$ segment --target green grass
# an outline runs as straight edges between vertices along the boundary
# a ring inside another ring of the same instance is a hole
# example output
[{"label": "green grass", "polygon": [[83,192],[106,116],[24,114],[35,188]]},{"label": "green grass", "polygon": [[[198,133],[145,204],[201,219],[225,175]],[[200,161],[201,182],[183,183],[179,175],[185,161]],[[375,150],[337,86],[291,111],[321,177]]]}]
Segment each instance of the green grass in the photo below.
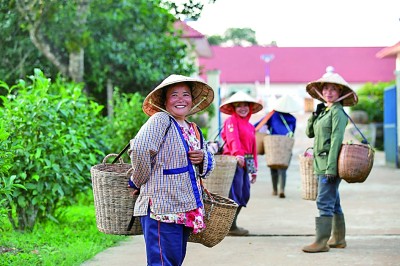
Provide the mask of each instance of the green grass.
[{"label": "green grass", "polygon": [[85,261],[90,259],[98,253],[112,246],[121,241],[127,238],[124,236],[108,235],[98,231],[96,226],[94,205],[89,206],[75,206],[64,209],[58,224],[50,221],[36,225],[33,232],[17,232],[13,231],[8,221],[2,220],[1,224],[3,228],[0,229],[0,265],[20,266],[25,265],[62,266],[79,265]]}]

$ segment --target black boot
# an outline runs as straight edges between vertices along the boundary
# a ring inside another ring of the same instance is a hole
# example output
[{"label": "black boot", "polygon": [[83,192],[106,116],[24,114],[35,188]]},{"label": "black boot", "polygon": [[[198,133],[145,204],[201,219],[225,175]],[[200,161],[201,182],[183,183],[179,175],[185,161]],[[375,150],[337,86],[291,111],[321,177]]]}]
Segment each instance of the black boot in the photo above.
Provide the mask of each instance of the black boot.
[{"label": "black boot", "polygon": [[240,211],[242,207],[243,206],[239,206],[237,209],[232,225],[228,234],[230,236],[243,236],[248,235],[249,231],[243,228],[237,226],[237,218]]},{"label": "black boot", "polygon": [[278,170],[279,176],[279,191],[280,189],[279,196],[281,198],[285,198],[285,192],[286,176],[286,169],[280,169]]},{"label": "black boot", "polygon": [[278,179],[279,175],[278,174],[278,170],[276,169],[270,169],[271,175],[271,177],[273,189],[272,195],[276,196],[278,193],[277,189],[278,183]]}]

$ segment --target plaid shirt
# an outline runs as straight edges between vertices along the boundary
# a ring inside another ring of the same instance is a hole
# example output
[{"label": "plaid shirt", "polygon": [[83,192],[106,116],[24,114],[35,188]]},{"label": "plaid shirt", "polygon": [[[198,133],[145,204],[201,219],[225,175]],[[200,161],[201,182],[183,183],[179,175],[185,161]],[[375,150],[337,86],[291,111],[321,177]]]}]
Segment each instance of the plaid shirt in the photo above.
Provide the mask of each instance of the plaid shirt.
[{"label": "plaid shirt", "polygon": [[197,179],[201,177],[205,178],[214,170],[215,163],[213,155],[207,151],[205,141],[201,135],[203,145],[204,159],[201,170],[193,166],[188,158],[188,146],[184,139],[176,121],[165,112],[158,112],[150,117],[148,121],[141,128],[135,138],[130,141],[130,149],[129,151],[133,169],[131,179],[135,186],[140,188],[140,194],[136,202],[134,212],[134,216],[141,216],[146,215],[149,207],[149,201],[152,201],[152,211],[157,214],[185,212],[203,206],[201,189],[197,184]]}]

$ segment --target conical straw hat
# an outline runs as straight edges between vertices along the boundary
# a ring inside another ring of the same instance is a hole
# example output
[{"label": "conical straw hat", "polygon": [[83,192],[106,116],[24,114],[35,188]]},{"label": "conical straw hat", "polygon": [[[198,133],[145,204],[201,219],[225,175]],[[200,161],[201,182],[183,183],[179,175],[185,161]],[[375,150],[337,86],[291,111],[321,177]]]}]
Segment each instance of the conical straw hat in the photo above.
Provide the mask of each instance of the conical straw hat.
[{"label": "conical straw hat", "polygon": [[307,84],[306,89],[310,96],[323,102],[326,101],[319,95],[322,95],[322,89],[325,83],[331,83],[341,85],[342,89],[341,96],[350,94],[342,100],[344,106],[352,106],[358,103],[358,99],[357,94],[351,89],[349,85],[339,74],[335,73],[326,73],[320,79],[311,82]]},{"label": "conical straw hat", "polygon": [[234,108],[232,104],[235,103],[243,102],[247,102],[250,104],[251,108],[252,114],[254,114],[262,110],[263,106],[259,103],[252,97],[246,93],[242,92],[243,91],[238,91],[229,98],[222,104],[219,106],[220,111],[226,114],[230,115],[234,113]]},{"label": "conical straw hat", "polygon": [[214,97],[214,92],[212,88],[206,83],[198,79],[184,76],[180,75],[172,74],[166,78],[166,79],[147,95],[143,103],[143,107],[142,108],[145,113],[150,116],[157,112],[165,110],[165,106],[163,96],[163,89],[170,85],[182,82],[188,83],[191,87],[194,108],[190,111],[189,115],[192,115],[207,108],[213,101]]},{"label": "conical straw hat", "polygon": [[293,113],[297,112],[301,110],[301,106],[289,95],[284,95],[277,100],[273,109],[274,110],[279,112],[288,113]]}]

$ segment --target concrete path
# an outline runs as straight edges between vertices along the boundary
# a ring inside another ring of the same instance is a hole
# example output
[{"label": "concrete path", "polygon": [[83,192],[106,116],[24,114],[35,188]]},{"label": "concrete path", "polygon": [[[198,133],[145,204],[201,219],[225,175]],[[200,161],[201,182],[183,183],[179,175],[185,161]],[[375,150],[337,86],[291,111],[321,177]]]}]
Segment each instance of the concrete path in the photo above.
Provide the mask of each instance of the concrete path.
[{"label": "concrete path", "polygon": [[[251,198],[247,208],[243,209],[238,219],[238,225],[250,230],[250,235],[245,237],[232,237],[228,236],[220,243],[212,248],[205,247],[200,244],[188,243],[188,250],[184,265],[191,266],[235,265],[239,266],[276,265],[326,265],[400,265],[400,170],[385,166],[384,152],[376,152],[374,166],[367,180],[363,183],[350,184],[342,181],[340,188],[342,206],[346,219],[347,233],[346,238],[348,246],[344,249],[333,249],[325,253],[308,254],[301,251],[302,247],[313,242],[315,230],[314,219],[318,214],[315,201],[304,200],[300,197],[302,191],[298,155],[304,152],[306,148],[312,146],[312,139],[307,139],[304,134],[304,124],[306,116],[298,116],[298,127],[292,161],[288,171],[286,190],[286,198],[282,199],[271,195],[272,189],[270,173],[263,156],[259,156],[259,176],[256,183],[251,187]],[[146,265],[145,247],[142,236],[132,236],[126,241],[117,246],[106,250],[96,255],[93,259],[81,265],[88,266]]]}]

